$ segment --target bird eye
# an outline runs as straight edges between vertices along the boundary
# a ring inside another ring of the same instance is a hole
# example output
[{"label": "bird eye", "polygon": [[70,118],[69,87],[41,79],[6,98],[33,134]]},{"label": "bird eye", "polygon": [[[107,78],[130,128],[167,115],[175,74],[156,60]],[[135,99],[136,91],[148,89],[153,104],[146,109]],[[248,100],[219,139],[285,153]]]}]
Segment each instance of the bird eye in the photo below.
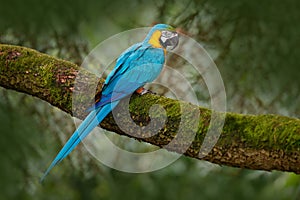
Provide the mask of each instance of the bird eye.
[{"label": "bird eye", "polygon": [[172,33],[168,31],[162,31],[162,36],[166,38],[168,38],[172,36]]}]

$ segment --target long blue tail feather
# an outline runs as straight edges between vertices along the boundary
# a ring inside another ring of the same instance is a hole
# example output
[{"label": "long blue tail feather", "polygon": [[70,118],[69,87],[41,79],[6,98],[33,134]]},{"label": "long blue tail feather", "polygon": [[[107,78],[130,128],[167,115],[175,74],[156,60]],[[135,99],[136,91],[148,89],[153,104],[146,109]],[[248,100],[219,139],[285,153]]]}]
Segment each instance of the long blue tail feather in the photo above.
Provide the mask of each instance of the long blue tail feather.
[{"label": "long blue tail feather", "polygon": [[103,106],[104,107],[99,107],[94,110],[93,109],[90,113],[80,125],[70,138],[63,147],[52,162],[40,180],[42,182],[49,173],[53,167],[59,163],[83,140],[98,124],[102,122],[102,121],[112,110],[118,103],[120,101],[117,101],[110,103]]}]

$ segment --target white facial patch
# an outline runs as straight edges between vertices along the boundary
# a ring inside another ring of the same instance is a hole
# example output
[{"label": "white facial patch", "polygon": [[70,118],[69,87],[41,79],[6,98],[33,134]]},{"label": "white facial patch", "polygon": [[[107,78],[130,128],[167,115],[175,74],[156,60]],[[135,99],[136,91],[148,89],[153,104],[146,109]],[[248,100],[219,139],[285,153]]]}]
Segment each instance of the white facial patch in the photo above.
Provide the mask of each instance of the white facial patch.
[{"label": "white facial patch", "polygon": [[160,38],[162,42],[164,42],[168,39],[172,38],[172,37],[176,36],[177,33],[175,32],[165,31],[161,31],[162,35],[161,33],[161,38]]}]

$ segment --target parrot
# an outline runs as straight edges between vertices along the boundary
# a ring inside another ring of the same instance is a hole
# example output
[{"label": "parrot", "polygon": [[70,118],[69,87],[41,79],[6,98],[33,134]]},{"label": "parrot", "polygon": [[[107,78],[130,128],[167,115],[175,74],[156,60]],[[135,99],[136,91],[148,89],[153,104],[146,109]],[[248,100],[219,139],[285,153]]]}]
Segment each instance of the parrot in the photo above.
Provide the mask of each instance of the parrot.
[{"label": "parrot", "polygon": [[131,46],[127,49],[119,56],[113,69],[108,75],[103,85],[100,99],[96,101],[87,117],[82,122],[59,152],[43,175],[40,180],[42,182],[54,166],[61,162],[65,157],[69,155],[74,148],[115,108],[121,100],[135,92],[141,95],[150,92],[144,88],[145,84],[154,81],[161,72],[164,65],[167,51],[167,49],[173,49],[179,44],[179,36],[175,29],[171,26],[166,24],[155,24],[150,30],[143,41],[135,44]]}]

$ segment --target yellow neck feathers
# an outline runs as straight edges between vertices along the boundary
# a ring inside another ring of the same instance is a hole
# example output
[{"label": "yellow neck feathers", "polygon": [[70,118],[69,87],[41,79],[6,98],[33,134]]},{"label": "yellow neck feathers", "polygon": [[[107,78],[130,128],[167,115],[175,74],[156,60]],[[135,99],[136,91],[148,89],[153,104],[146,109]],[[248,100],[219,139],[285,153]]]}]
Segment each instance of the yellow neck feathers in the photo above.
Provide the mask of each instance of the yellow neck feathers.
[{"label": "yellow neck feathers", "polygon": [[161,32],[157,30],[157,31],[154,32],[150,39],[148,43],[152,45],[152,47],[157,48],[163,48],[165,56],[166,54],[167,53],[165,48],[163,47],[162,46],[160,43],[159,39],[161,35]]},{"label": "yellow neck feathers", "polygon": [[160,35],[161,37],[161,32],[157,30],[157,31],[154,32],[151,37],[149,41],[149,45],[150,44],[155,48],[160,48],[162,47],[159,41]]}]

